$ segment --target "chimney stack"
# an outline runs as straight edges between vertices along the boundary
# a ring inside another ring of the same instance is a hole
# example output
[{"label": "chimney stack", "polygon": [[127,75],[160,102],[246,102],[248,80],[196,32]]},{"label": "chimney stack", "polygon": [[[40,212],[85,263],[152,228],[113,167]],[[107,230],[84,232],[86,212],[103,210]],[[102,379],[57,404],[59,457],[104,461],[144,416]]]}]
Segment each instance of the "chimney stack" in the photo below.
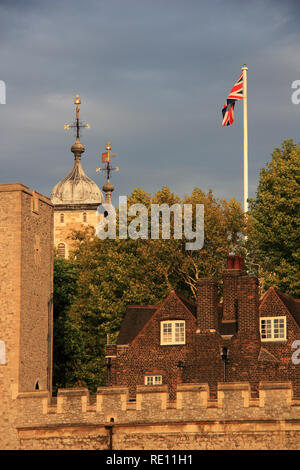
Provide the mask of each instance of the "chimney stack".
[{"label": "chimney stack", "polygon": [[237,330],[239,334],[250,335],[255,336],[259,335],[258,313],[259,303],[258,281],[255,276],[249,276],[244,267],[244,262],[242,257],[238,255],[228,255],[227,264],[223,277],[223,310],[222,323],[226,323],[237,322]]},{"label": "chimney stack", "polygon": [[240,277],[239,277],[237,285],[238,309],[238,330],[239,334],[249,338],[259,337],[259,298],[258,279],[254,276],[245,275]]},{"label": "chimney stack", "polygon": [[200,330],[200,333],[206,332],[210,330],[218,330],[218,291],[217,282],[212,278],[202,278],[198,280],[197,289],[197,322],[198,330]]},{"label": "chimney stack", "polygon": [[242,257],[238,255],[228,255],[226,269],[223,276],[223,322],[232,322],[237,321],[237,305],[238,301],[237,296],[237,282],[240,276],[244,276],[246,272],[244,268],[244,261]]}]

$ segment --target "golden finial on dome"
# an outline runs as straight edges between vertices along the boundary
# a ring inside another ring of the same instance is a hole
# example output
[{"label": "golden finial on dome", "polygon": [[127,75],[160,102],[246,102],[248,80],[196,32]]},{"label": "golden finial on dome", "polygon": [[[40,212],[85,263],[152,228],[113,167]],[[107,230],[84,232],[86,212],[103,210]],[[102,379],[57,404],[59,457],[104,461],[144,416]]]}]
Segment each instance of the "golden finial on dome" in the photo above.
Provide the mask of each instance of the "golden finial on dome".
[{"label": "golden finial on dome", "polygon": [[81,100],[78,94],[77,93],[75,100],[74,99],[74,104],[78,105],[81,104]]},{"label": "golden finial on dome", "polygon": [[74,128],[76,129],[76,139],[79,139],[80,131],[81,128],[90,128],[90,124],[84,124],[80,122],[79,117],[79,105],[81,104],[81,100],[79,95],[77,94],[74,100],[74,104],[76,105],[76,119],[74,123],[72,124],[66,124],[64,125],[64,129],[69,130],[67,129]]}]

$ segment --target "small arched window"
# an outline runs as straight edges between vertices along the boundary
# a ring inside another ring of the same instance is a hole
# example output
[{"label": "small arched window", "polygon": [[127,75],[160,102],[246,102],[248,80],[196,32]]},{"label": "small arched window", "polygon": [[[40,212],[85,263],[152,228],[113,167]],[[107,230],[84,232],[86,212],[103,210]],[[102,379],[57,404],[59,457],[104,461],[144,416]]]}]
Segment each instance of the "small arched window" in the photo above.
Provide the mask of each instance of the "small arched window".
[{"label": "small arched window", "polygon": [[37,380],[35,384],[35,390],[39,390],[40,389],[39,380]]},{"label": "small arched window", "polygon": [[59,243],[58,246],[57,253],[59,257],[65,258],[65,244],[63,243]]},{"label": "small arched window", "polygon": [[64,215],[62,212],[60,215],[60,222],[63,223],[64,223]]},{"label": "small arched window", "polygon": [[85,213],[83,213],[83,222],[87,222],[87,214]]}]

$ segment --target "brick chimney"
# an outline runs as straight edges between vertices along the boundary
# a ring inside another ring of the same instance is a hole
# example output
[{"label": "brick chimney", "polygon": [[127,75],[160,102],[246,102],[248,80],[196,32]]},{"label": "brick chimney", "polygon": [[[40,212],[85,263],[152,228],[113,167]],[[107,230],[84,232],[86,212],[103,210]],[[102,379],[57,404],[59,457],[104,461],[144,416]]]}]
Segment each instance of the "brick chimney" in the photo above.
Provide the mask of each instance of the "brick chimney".
[{"label": "brick chimney", "polygon": [[259,325],[258,314],[259,300],[258,281],[256,277],[248,275],[244,267],[244,262],[242,257],[238,255],[228,255],[227,264],[223,277],[223,310],[222,323],[237,322],[237,329],[238,333],[248,335],[251,333],[255,336],[259,335]]},{"label": "brick chimney", "polygon": [[217,282],[212,278],[202,278],[198,280],[197,287],[197,323],[198,329],[201,333],[206,331],[218,329],[218,293]]},{"label": "brick chimney", "polygon": [[244,268],[244,261],[242,257],[238,255],[229,255],[227,261],[227,265],[223,275],[223,322],[232,322],[237,321],[237,311],[238,307],[237,290],[237,282],[240,276],[247,274]]},{"label": "brick chimney", "polygon": [[259,298],[258,279],[254,276],[245,275],[238,278],[237,287],[238,316],[238,334],[254,339],[260,336],[259,331]]}]

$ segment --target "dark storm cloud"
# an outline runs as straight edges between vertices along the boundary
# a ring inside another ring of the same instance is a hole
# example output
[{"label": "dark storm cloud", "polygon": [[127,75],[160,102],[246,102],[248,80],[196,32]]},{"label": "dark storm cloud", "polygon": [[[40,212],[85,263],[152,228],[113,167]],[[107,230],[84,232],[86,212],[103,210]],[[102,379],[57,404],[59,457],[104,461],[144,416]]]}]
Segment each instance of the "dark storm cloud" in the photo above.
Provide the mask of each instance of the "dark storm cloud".
[{"label": "dark storm cloud", "polygon": [[221,128],[221,108],[245,61],[249,68],[249,181],[252,194],[255,190],[259,170],[270,158],[270,152],[285,138],[298,139],[300,107],[291,104],[291,82],[300,78],[299,63],[299,7],[297,2],[258,1],[246,2],[226,1],[164,0],[56,1],[50,2],[0,2],[0,78],[7,84],[7,105],[0,107],[1,137],[1,182],[18,180],[47,194],[58,180],[70,170],[72,159],[69,149],[74,139],[73,133],[64,132],[63,125],[74,118],[72,101],[75,93],[82,94],[81,118],[91,122],[91,130],[83,133],[82,140],[86,146],[84,166],[90,176],[102,186],[102,181],[95,171],[99,156],[107,139],[111,139],[119,158],[120,173],[114,176],[116,192],[123,195],[139,185],[150,192],[165,184],[182,195],[197,185],[206,190],[211,187],[219,197],[235,197],[241,201],[242,149],[242,103],[237,103],[236,121],[231,128]]}]

